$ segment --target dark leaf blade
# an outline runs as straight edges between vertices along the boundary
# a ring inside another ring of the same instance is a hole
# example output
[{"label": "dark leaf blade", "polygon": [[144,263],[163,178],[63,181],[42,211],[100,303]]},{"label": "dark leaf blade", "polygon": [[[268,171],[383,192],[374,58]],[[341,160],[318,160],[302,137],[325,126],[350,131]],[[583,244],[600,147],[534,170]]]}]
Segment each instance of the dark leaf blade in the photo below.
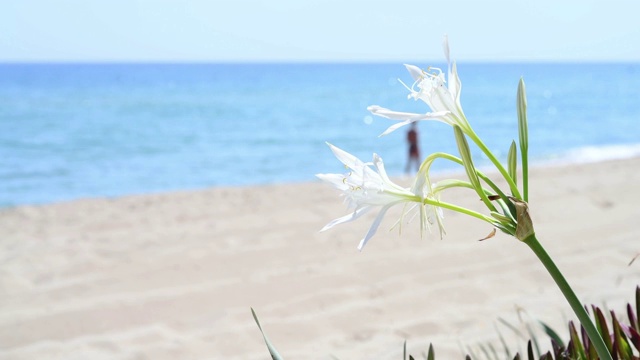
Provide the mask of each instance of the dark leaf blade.
[{"label": "dark leaf blade", "polygon": [[428,353],[427,360],[435,360],[435,355],[433,347],[431,343],[430,342]]},{"label": "dark leaf blade", "polygon": [[636,316],[631,304],[629,303],[628,303],[626,308],[627,312],[627,315],[629,319],[631,327],[635,330],[638,331],[637,317]]},{"label": "dark leaf blade", "polygon": [[631,360],[633,356],[633,353],[629,344],[629,342],[623,330],[622,329],[614,311],[610,311],[612,319],[614,334],[614,342],[616,345],[614,351],[618,353],[623,360]]},{"label": "dark leaf blade", "polygon": [[635,329],[631,328],[629,328],[629,337],[631,342],[638,351],[640,352],[640,335]]},{"label": "dark leaf blade", "polygon": [[613,344],[611,338],[611,334],[609,331],[604,315],[600,309],[596,306],[592,306],[593,312],[594,310],[596,326],[600,333],[610,353],[613,353]]},{"label": "dark leaf blade", "polygon": [[558,334],[550,327],[543,322],[539,322],[543,328],[544,332],[551,338],[553,344],[554,341],[556,345],[560,347],[564,348],[564,343]]},{"label": "dark leaf blade", "polygon": [[640,286],[637,286],[636,288],[636,292],[635,296],[636,304],[635,303],[636,309],[636,327],[639,333],[640,331]]},{"label": "dark leaf blade", "polygon": [[573,355],[579,358],[585,359],[586,357],[585,350],[581,341],[580,337],[579,337],[575,326],[573,322],[569,322],[569,327],[571,342],[572,346],[569,348],[572,348]]}]

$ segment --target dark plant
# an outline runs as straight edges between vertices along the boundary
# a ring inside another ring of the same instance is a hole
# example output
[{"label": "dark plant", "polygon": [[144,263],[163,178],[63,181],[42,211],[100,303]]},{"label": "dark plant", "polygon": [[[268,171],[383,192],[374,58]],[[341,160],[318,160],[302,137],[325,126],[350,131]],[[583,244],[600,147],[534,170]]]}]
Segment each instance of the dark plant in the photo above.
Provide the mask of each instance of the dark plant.
[{"label": "dark plant", "polygon": [[[492,345],[480,346],[482,354],[466,354],[465,360],[481,359],[492,360],[504,359],[549,360],[596,360],[600,359],[593,344],[582,326],[576,327],[573,321],[569,321],[567,329],[568,333],[566,344],[558,333],[544,323],[540,322],[543,331],[549,338],[551,349],[545,352],[541,352],[538,339],[529,331],[531,338],[527,343],[527,349],[526,354],[522,355],[518,352],[512,357],[504,338],[500,337],[505,353],[500,357]],[[617,315],[613,310],[608,312],[609,317],[605,316],[607,312],[594,305],[584,307],[593,319],[598,331],[602,336],[608,349],[614,360],[640,360],[640,286],[636,286],[635,303],[628,303],[626,307],[626,316]],[[267,338],[252,308],[253,316],[264,338],[273,360],[283,360]],[[420,358],[427,360],[435,360],[435,353],[431,343],[427,352],[422,352]],[[419,358],[407,353],[405,341],[403,348],[403,360],[415,360]]]}]

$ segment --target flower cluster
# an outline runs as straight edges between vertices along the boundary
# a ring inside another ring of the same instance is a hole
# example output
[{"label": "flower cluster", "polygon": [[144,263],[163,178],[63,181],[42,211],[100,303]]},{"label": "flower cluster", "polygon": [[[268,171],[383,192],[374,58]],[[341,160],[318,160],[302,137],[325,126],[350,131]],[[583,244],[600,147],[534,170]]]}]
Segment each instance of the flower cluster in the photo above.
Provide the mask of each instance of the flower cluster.
[{"label": "flower cluster", "polygon": [[[533,234],[533,228],[528,217],[527,198],[528,189],[526,99],[523,80],[518,87],[517,103],[520,147],[522,167],[522,195],[517,185],[517,151],[515,141],[511,144],[507,166],[502,165],[476,134],[465,115],[460,102],[461,81],[458,75],[456,63],[450,61],[448,40],[445,36],[443,44],[447,65],[447,76],[438,68],[430,67],[425,70],[413,65],[404,65],[414,81],[410,86],[400,80],[408,91],[408,99],[420,100],[427,104],[430,112],[414,113],[391,110],[377,105],[367,107],[372,114],[396,121],[379,136],[384,136],[403,126],[419,121],[429,120],[442,122],[452,126],[460,157],[440,152],[432,154],[425,159],[416,175],[411,187],[405,188],[390,180],[384,168],[382,159],[375,153],[372,162],[366,163],[336,146],[328,144],[332,151],[348,170],[348,174],[317,174],[319,178],[332,184],[341,191],[352,212],[330,222],[321,231],[327,230],[338,224],[354,220],[373,209],[380,209],[369,230],[359,243],[358,249],[362,249],[375,233],[388,210],[395,205],[403,205],[402,217],[396,224],[400,223],[408,212],[419,212],[421,234],[436,223],[442,238],[444,233],[442,209],[452,210],[483,220],[498,229],[521,240]],[[455,186],[474,190],[489,211],[488,215],[441,201],[441,193]],[[467,139],[471,140],[493,163],[509,187],[509,195],[497,186],[488,176],[477,170],[472,161],[471,152]],[[430,179],[430,167],[438,159],[457,163],[465,169],[467,180],[447,179],[434,184]]]}]

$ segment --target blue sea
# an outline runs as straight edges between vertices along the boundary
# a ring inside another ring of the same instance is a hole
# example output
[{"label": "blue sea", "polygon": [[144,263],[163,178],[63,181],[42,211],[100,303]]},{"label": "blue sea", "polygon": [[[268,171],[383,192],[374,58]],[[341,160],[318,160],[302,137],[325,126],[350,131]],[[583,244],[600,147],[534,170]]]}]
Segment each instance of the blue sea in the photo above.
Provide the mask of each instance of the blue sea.
[{"label": "blue sea", "polygon": [[[47,203],[89,197],[106,197],[212,187],[314,181],[316,173],[344,171],[325,144],[326,140],[366,160],[378,152],[391,175],[402,174],[406,159],[405,128],[382,138],[377,137],[392,121],[370,116],[365,107],[375,104],[396,110],[427,112],[426,104],[407,99],[407,91],[397,80],[412,81],[402,64],[347,64],[0,64],[0,207]],[[529,111],[530,156],[533,162],[563,161],[582,162],[640,155],[640,64],[567,64],[533,63],[516,64],[458,63],[462,86],[462,104],[469,121],[490,148],[505,157],[512,139],[517,138],[516,91],[520,76],[526,80]],[[437,122],[420,122],[419,131],[422,154],[438,151],[457,153],[451,127]],[[415,63],[422,67],[444,64]],[[448,170],[446,163],[438,170]]]}]

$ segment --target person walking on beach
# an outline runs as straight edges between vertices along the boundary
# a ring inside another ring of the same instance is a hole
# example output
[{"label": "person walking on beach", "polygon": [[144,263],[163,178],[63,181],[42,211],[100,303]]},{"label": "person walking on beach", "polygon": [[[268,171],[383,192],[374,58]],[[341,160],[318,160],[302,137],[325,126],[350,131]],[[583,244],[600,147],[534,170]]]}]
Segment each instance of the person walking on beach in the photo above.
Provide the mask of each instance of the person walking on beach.
[{"label": "person walking on beach", "polygon": [[410,124],[410,129],[407,133],[407,141],[409,145],[409,151],[408,158],[405,170],[407,174],[410,172],[412,162],[415,162],[416,173],[419,169],[420,165],[420,153],[418,143],[418,135],[416,121]]}]

